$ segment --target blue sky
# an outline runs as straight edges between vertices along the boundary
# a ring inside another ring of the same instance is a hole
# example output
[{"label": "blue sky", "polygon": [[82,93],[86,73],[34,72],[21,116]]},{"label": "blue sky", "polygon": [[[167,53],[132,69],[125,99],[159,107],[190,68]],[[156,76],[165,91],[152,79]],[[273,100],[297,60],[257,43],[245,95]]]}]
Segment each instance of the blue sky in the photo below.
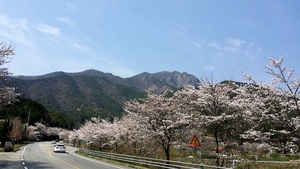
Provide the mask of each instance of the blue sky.
[{"label": "blue sky", "polygon": [[90,0],[86,1],[66,0],[0,0],[0,41],[14,46],[16,53],[11,63],[7,64],[10,71],[17,75],[41,75],[56,71],[77,72],[92,69],[108,72],[121,77],[130,77],[143,72],[155,73],[162,71],[172,71],[187,72],[197,77],[208,76],[212,73],[215,79],[219,81],[227,79],[243,81],[243,72],[249,73],[257,80],[267,81],[269,76],[265,73],[265,67],[269,62],[269,57],[277,58],[284,57],[284,64],[289,68],[296,68],[296,72],[300,73],[300,1],[296,0],[163,0]]}]

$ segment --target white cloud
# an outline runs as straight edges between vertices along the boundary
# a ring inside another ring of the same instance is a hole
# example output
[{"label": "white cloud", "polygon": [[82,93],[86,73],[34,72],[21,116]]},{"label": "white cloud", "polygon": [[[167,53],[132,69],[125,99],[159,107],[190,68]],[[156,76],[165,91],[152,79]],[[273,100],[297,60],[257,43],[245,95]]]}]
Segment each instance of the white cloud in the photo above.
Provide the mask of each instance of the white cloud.
[{"label": "white cloud", "polygon": [[11,17],[6,15],[0,12],[0,36],[1,42],[4,42],[8,44],[12,43],[12,45],[15,49],[16,54],[13,57],[12,62],[6,64],[12,73],[19,75],[37,73],[46,67],[46,65],[43,61],[43,53],[40,49],[33,34],[30,23],[27,18],[21,17],[23,18]]},{"label": "white cloud", "polygon": [[241,50],[246,44],[248,48],[249,46],[250,48],[253,44],[254,43],[249,43],[244,40],[238,39],[231,38],[227,39],[225,44],[221,44],[216,42],[210,43],[210,46],[216,49],[220,52],[229,52],[233,53],[241,51]]},{"label": "white cloud", "polygon": [[202,49],[202,45],[198,43],[194,42],[191,43],[191,44],[196,47],[200,49]]},{"label": "white cloud", "polygon": [[227,44],[229,44],[229,46],[227,47],[229,51],[235,52],[240,50],[241,46],[246,43],[246,41],[239,39],[227,39]]},{"label": "white cloud", "polygon": [[72,27],[76,27],[76,23],[74,21],[67,17],[58,17],[58,20],[67,24]]},{"label": "white cloud", "polygon": [[229,38],[231,39],[227,39],[227,43],[231,45],[232,46],[239,47],[243,44],[247,42],[246,41],[239,39],[233,39]]},{"label": "white cloud", "polygon": [[216,67],[212,65],[206,65],[206,67],[205,65],[203,69],[206,71],[213,72],[217,71],[216,70]]},{"label": "white cloud", "polygon": [[77,43],[73,43],[72,46],[73,47],[78,50],[83,51],[88,51],[88,48],[86,46],[80,45]]},{"label": "white cloud", "polygon": [[38,24],[34,27],[39,31],[44,33],[51,34],[57,36],[61,35],[60,34],[60,29],[58,28],[43,24]]},{"label": "white cloud", "polygon": [[210,42],[210,46],[219,50],[223,50],[226,48],[224,47],[223,47],[216,42],[212,42],[211,44]]},{"label": "white cloud", "polygon": [[18,19],[12,18],[11,18],[1,13],[0,14],[0,29],[1,29],[0,33],[0,37],[1,41],[6,41],[9,43],[11,42],[28,46],[33,46],[31,41],[29,40],[30,38],[30,31],[27,19],[25,18],[20,18],[22,19],[16,18]]}]

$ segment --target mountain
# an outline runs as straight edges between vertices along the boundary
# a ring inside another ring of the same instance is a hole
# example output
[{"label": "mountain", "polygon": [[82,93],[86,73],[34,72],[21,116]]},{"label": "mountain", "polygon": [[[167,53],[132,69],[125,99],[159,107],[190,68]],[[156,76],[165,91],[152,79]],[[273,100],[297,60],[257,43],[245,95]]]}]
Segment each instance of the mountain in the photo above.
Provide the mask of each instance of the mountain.
[{"label": "mountain", "polygon": [[120,117],[123,111],[122,107],[125,101],[144,96],[147,90],[152,86],[156,86],[158,92],[167,89],[177,89],[189,85],[196,86],[200,81],[194,76],[185,72],[181,73],[176,71],[172,72],[147,73],[145,72],[129,78],[121,78],[110,73],[106,73],[95,70],[87,70],[85,71],[76,73],[56,72],[39,76],[12,76],[8,85],[16,88],[17,92],[21,94],[21,96],[35,101],[43,105],[50,111],[63,112],[81,122],[93,116],[98,116],[104,118],[109,118]]},{"label": "mountain", "polygon": [[196,86],[199,82],[199,81],[196,77],[185,72],[181,73],[176,71],[172,72],[168,72],[164,71],[165,72],[161,72],[152,74],[145,72],[132,77],[128,79],[130,85],[135,87],[139,90],[145,92],[152,86],[154,85],[158,88],[159,92],[166,89],[176,89],[181,88],[187,85],[191,85]]}]

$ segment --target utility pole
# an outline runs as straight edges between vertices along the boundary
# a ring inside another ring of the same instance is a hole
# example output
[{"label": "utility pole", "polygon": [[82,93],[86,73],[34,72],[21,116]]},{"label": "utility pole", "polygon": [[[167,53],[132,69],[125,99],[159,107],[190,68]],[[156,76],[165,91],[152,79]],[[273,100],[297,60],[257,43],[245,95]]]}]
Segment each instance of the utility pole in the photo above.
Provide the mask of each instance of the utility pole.
[{"label": "utility pole", "polygon": [[29,120],[30,122],[31,109],[30,109],[28,113],[27,126],[26,127],[27,141],[28,141],[29,132],[28,127],[29,129]]},{"label": "utility pole", "polygon": [[31,113],[31,109],[30,108],[28,115],[27,124],[27,128],[29,125],[30,117]]}]

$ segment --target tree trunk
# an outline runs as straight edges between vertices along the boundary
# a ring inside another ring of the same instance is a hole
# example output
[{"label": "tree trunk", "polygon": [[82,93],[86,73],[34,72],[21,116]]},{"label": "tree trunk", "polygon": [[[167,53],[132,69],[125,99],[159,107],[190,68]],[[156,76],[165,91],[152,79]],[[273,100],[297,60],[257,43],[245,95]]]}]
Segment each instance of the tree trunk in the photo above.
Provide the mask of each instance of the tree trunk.
[{"label": "tree trunk", "polygon": [[167,164],[171,163],[169,162],[170,158],[170,145],[166,145],[168,146],[164,146],[164,151],[167,162]]},{"label": "tree trunk", "polygon": [[168,145],[165,150],[166,160],[170,160],[170,150]]},{"label": "tree trunk", "polygon": [[218,155],[216,161],[216,166],[219,166],[220,161],[219,163],[220,158],[219,160],[219,154],[218,156],[219,152],[218,135],[218,127],[215,127],[214,136],[215,136],[216,148],[216,154]]}]

